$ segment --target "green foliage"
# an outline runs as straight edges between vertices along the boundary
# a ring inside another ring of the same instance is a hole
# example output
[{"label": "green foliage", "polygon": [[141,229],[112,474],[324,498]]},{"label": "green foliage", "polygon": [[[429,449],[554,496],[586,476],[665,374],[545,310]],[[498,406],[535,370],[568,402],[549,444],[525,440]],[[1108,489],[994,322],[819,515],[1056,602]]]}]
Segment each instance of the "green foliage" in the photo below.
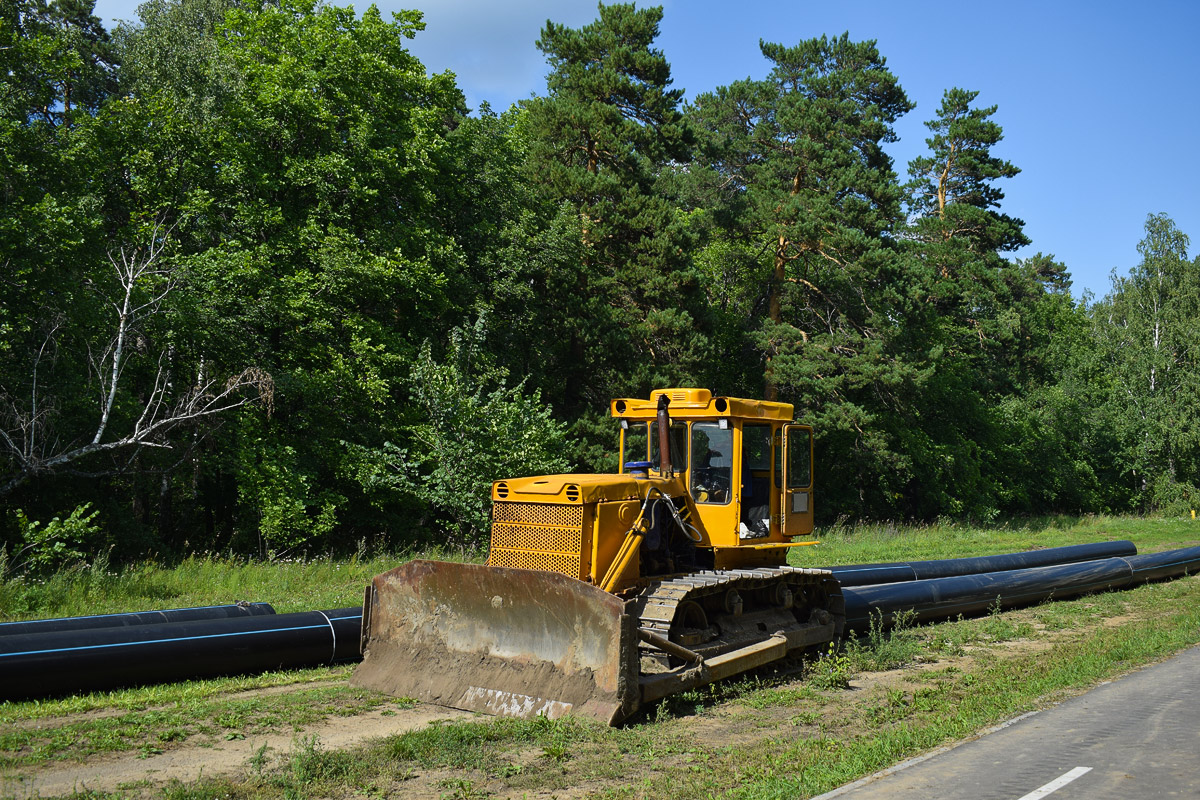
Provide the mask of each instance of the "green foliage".
[{"label": "green foliage", "polygon": [[447,511],[460,541],[478,544],[486,533],[490,507],[490,485],[502,477],[560,473],[568,468],[565,428],[551,418],[550,409],[542,404],[538,393],[527,394],[523,383],[506,388],[503,375],[476,373],[478,354],[472,352],[473,344],[466,335],[452,339],[452,350],[447,364],[434,363],[428,347],[423,348],[414,367],[414,398],[422,407],[428,422],[415,428],[415,437],[425,451],[419,456],[424,490],[419,496],[436,509]]},{"label": "green foliage", "polygon": [[830,645],[828,651],[820,654],[807,671],[807,679],[810,684],[818,689],[831,690],[842,690],[850,688],[850,682],[856,675],[854,660],[850,654],[840,650],[834,645]]},{"label": "green foliage", "polygon": [[[101,273],[96,251],[103,237],[103,159],[98,151],[98,132],[90,115],[106,98],[114,65],[104,32],[88,3],[64,2],[47,4],[22,1],[5,3],[0,11],[0,196],[6,212],[0,218],[0,266],[5,274],[0,314],[0,497],[22,481],[25,464],[42,459],[47,450],[78,436],[75,424],[59,428],[58,421],[90,411],[91,394],[87,344],[100,344],[86,334],[103,311],[103,304],[87,287],[95,279],[105,279],[112,267]],[[36,508],[36,498],[25,498],[17,502],[36,515],[49,516],[95,498],[66,496],[50,507]]]},{"label": "green foliage", "polygon": [[311,477],[299,466],[295,448],[288,446],[272,446],[264,442],[246,454],[254,459],[253,463],[243,463],[240,473],[240,498],[244,504],[259,511],[258,531],[263,543],[262,554],[271,557],[284,554],[331,533],[336,527],[338,506],[346,500],[327,490],[313,489]]},{"label": "green foliage", "polygon": [[1112,293],[1091,308],[1093,374],[1100,387],[1097,423],[1109,427],[1115,437],[1115,460],[1134,507],[1179,512],[1195,507],[1200,498],[1200,428],[1195,424],[1200,408],[1200,338],[1194,323],[1200,313],[1200,259],[1187,259],[1189,240],[1165,214],[1150,214],[1145,223],[1146,237],[1137,245],[1142,260],[1125,278],[1114,273]]},{"label": "green foliage", "polygon": [[1064,359],[1060,356],[1072,337],[1077,342],[1083,317],[1065,292],[1070,283],[1064,266],[1041,253],[1028,260],[1010,260],[1003,254],[1028,243],[1022,223],[998,210],[1004,195],[995,182],[1020,173],[1014,165],[995,156],[991,149],[1003,139],[995,107],[973,107],[978,93],[955,88],[946,92],[936,118],[927,122],[929,153],[910,161],[907,194],[910,216],[902,230],[912,301],[906,307],[905,346],[924,366],[908,402],[910,416],[897,429],[895,417],[884,422],[910,457],[903,509],[922,518],[942,514],[988,522],[1003,510],[1035,511],[1095,500],[1079,440],[1080,428],[1071,417],[1068,396],[1053,388],[1062,378]]},{"label": "green foliage", "polygon": [[[690,111],[704,138],[692,192],[713,208],[713,221],[720,233],[722,270],[749,282],[747,298],[762,297],[743,334],[764,370],[766,397],[791,400],[820,432],[818,462],[824,464],[830,485],[863,488],[827,496],[830,503],[850,513],[889,506],[901,490],[909,458],[896,445],[882,420],[901,412],[901,400],[921,376],[901,346],[903,331],[895,323],[905,315],[906,277],[889,235],[901,219],[900,190],[883,144],[894,139],[892,124],[912,106],[873,42],[854,42],[847,36],[806,40],[792,47],[764,42],[759,46],[772,67],[766,80],[746,79],[698,96]],[[851,476],[864,474],[877,476],[869,482]]]},{"label": "green foliage", "polygon": [[95,510],[88,514],[90,503],[75,508],[65,519],[56,516],[46,523],[30,520],[23,510],[18,509],[14,512],[18,531],[17,548],[10,556],[5,549],[0,549],[0,580],[6,580],[21,573],[40,574],[60,569],[71,563],[85,558],[85,552],[82,548],[94,548],[101,532],[100,524],[93,522],[100,512]]},{"label": "green foliage", "polygon": [[537,392],[527,393],[523,382],[513,387],[505,386],[506,372],[489,364],[484,347],[488,317],[484,314],[472,327],[455,330],[444,362],[435,360],[428,342],[421,348],[412,372],[413,397],[424,421],[412,429],[414,446],[411,451],[389,444],[374,453],[358,447],[354,451],[362,460],[362,480],[373,488],[382,485],[418,498],[431,512],[434,524],[452,545],[473,550],[485,542],[490,517],[492,481],[507,477],[560,473],[568,469],[566,428],[553,420]]},{"label": "green foliage", "polygon": [[237,88],[241,76],[218,46],[217,31],[224,22],[226,13],[236,6],[234,0],[148,0],[137,7],[140,25],[119,25],[114,34],[122,53],[122,84],[131,94],[148,99],[158,93],[167,94],[187,119],[202,123],[211,115],[219,113],[221,106]]},{"label": "green foliage", "polygon": [[526,101],[523,129],[529,141],[528,174],[546,200],[577,221],[578,261],[561,279],[564,291],[555,299],[565,317],[562,333],[563,348],[557,381],[547,384],[547,398],[559,411],[582,421],[575,429],[585,441],[578,460],[595,467],[601,447],[589,419],[612,397],[696,381],[708,352],[706,309],[698,278],[685,256],[690,249],[688,229],[660,179],[673,165],[687,162],[693,138],[678,107],[682,91],[671,89],[670,67],[662,52],[653,47],[663,13],[661,8],[638,9],[632,4],[600,5],[598,20],[577,30],[548,21],[537,43],[550,65],[546,97]]},{"label": "green foliage", "polygon": [[[483,540],[491,479],[577,468],[615,470],[615,436],[607,401],[672,385],[709,386],[716,394],[784,399],[817,431],[818,514],[832,518],[1001,520],[1012,514],[1129,509],[1183,511],[1200,502],[1195,318],[1200,290],[1186,237],[1166,215],[1150,215],[1139,262],[1098,304],[1071,298],[1068,268],[1048,254],[1011,258],[1027,242],[1023,222],[1003,212],[1001,182],[1020,170],[999,156],[1001,110],[960,87],[947,90],[903,185],[884,149],[911,103],[876,43],[839,36],[760,45],[766,72],[699,95],[682,109],[667,55],[657,46],[664,9],[600,4],[596,20],[575,29],[549,21],[534,44],[548,59],[546,92],[497,115],[485,105],[470,117],[451,74],[430,75],[405,45],[425,27],[419,11],[384,16],[311,1],[150,0],[109,38],[87,0],[14,0],[0,5],[0,230],[0,513],[49,520],[90,504],[114,561],[203,549],[275,556],[372,544],[439,540],[469,549]],[[0,534],[14,565],[28,528],[9,523]]]},{"label": "green foliage", "polygon": [[95,0],[11,0],[0,14],[0,32],[7,40],[3,50],[15,49],[4,58],[13,66],[6,71],[4,82],[20,93],[4,92],[3,104],[23,102],[25,115],[51,124],[68,126],[88,113],[96,110],[115,89],[119,56],[101,22],[93,13]]},{"label": "green foliage", "polygon": [[[1015,177],[1021,171],[1012,164],[992,154],[991,150],[1002,138],[1002,128],[991,119],[998,107],[971,108],[979,92],[955,88],[945,91],[936,119],[925,123],[934,135],[926,140],[931,152],[910,162],[909,204],[918,217],[918,227],[928,221],[948,241],[956,239],[978,255],[986,255],[990,252],[1012,250],[1029,242],[1021,231],[1022,222],[991,211],[1000,205],[1004,193],[992,182],[998,179]],[[948,274],[955,265],[947,263],[943,268]]]},{"label": "green foliage", "polygon": [[856,671],[882,671],[900,668],[912,663],[920,651],[921,643],[913,627],[915,614],[910,610],[897,612],[890,621],[885,622],[881,613],[876,613],[871,616],[865,641],[853,636],[846,645],[845,651]]}]

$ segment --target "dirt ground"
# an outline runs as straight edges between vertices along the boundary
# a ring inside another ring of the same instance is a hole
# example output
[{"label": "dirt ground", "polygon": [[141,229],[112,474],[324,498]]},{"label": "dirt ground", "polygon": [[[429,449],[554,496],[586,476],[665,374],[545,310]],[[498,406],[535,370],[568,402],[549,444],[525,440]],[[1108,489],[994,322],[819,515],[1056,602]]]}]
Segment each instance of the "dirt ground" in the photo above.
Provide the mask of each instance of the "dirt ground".
[{"label": "dirt ground", "polygon": [[[234,776],[246,774],[252,767],[252,761],[260,758],[266,767],[286,758],[300,739],[315,736],[326,749],[347,749],[371,739],[407,732],[424,726],[435,720],[448,720],[472,717],[469,713],[435,706],[421,705],[410,709],[378,709],[355,716],[327,718],[320,723],[287,734],[255,735],[229,740],[195,735],[184,742],[173,744],[162,753],[146,757],[137,752],[98,755],[85,761],[17,771],[0,776],[0,797],[30,798],[63,796],[86,791],[112,792],[127,788],[153,789],[174,781],[191,782],[203,777]],[[312,683],[243,693],[239,696],[272,695],[312,688]],[[25,724],[51,727],[63,721],[50,718]],[[90,714],[97,718],[116,716],[125,712],[100,711]]]}]

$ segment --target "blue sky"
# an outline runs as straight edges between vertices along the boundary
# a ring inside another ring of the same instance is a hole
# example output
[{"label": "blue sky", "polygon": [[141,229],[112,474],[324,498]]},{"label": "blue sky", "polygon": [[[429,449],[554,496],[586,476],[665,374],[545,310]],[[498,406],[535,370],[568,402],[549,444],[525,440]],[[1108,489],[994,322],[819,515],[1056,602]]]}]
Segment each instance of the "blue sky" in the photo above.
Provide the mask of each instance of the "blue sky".
[{"label": "blue sky", "polygon": [[[887,148],[903,178],[909,160],[925,151],[923,122],[934,116],[944,90],[956,86],[979,91],[978,104],[1000,106],[995,118],[1006,136],[994,152],[1016,164],[1023,173],[1000,184],[1007,195],[1002,210],[1024,220],[1032,245],[1016,254],[1052,253],[1070,269],[1076,298],[1086,289],[1101,297],[1108,291],[1110,270],[1125,273],[1139,261],[1136,249],[1147,213],[1166,212],[1194,241],[1192,256],[1200,249],[1200,48],[1194,41],[1200,26],[1200,2],[1180,0],[1061,2],[952,3],[814,0],[664,0],[665,15],[658,45],[671,63],[676,84],[689,97],[745,77],[764,77],[768,68],[758,49],[759,38],[791,45],[804,38],[848,31],[853,39],[874,39],[916,107],[896,125],[900,141]],[[533,44],[547,18],[576,27],[596,18],[596,4],[590,0],[380,0],[384,13],[414,6],[424,11],[427,27],[409,46],[431,72],[453,71],[471,106],[487,101],[497,110],[544,90],[545,61]],[[108,22],[136,17],[137,0],[97,0],[96,13]]]}]

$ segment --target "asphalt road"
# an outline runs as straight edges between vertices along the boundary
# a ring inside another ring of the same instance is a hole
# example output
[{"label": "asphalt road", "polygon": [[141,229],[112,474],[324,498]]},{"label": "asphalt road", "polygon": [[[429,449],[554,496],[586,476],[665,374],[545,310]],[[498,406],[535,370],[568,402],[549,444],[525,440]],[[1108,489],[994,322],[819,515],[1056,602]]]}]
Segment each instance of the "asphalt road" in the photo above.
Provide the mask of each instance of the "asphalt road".
[{"label": "asphalt road", "polygon": [[1131,674],[1050,709],[1028,715],[979,738],[855,782],[821,796],[818,800],[917,800],[1116,800],[1200,797],[1200,650],[1199,646],[1159,664]]}]

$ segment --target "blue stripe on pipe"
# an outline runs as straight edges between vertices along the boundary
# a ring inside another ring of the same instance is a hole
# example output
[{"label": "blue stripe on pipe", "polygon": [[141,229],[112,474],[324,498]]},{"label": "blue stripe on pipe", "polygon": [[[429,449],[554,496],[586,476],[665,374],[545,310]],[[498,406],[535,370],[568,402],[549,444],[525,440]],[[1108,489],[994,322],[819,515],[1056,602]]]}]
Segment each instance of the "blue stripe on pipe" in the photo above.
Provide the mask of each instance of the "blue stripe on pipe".
[{"label": "blue stripe on pipe", "polygon": [[95,649],[157,644],[193,640],[197,640],[280,632],[289,632],[312,629],[327,629],[329,624],[319,624],[286,628],[258,630],[196,636],[178,637],[170,639],[158,639],[134,642],[123,642],[46,650],[39,650],[10,653],[0,653],[0,658],[62,652],[78,651]]}]

